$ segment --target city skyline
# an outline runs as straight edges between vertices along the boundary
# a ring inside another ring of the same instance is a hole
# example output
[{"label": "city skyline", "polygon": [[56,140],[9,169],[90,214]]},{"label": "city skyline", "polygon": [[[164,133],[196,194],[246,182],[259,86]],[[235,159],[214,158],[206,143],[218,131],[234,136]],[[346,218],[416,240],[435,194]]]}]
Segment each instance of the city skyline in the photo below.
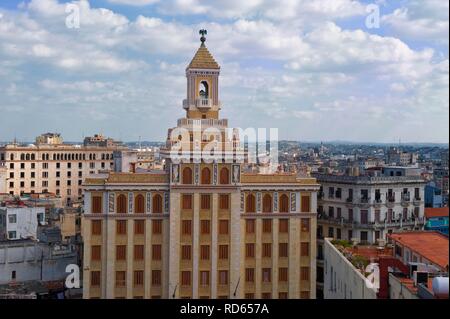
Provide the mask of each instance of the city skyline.
[{"label": "city skyline", "polygon": [[100,132],[107,136],[126,141],[164,141],[164,128],[175,123],[182,114],[185,62],[198,43],[198,30],[204,27],[208,29],[207,45],[222,66],[221,83],[223,114],[234,127],[278,127],[280,140],[321,141],[349,141],[359,143],[425,143],[448,143],[448,4],[443,1],[402,1],[395,4],[391,1],[376,1],[380,12],[380,27],[370,28],[366,25],[368,1],[319,1],[317,6],[291,0],[269,5],[266,1],[236,2],[218,2],[212,7],[202,1],[132,1],[119,0],[99,1],[74,1],[81,9],[80,28],[68,28],[65,23],[67,17],[65,1],[48,0],[34,1],[11,1],[0,5],[0,89],[5,92],[0,98],[0,140],[33,141],[35,136],[48,131],[60,132],[66,141],[75,141]]}]

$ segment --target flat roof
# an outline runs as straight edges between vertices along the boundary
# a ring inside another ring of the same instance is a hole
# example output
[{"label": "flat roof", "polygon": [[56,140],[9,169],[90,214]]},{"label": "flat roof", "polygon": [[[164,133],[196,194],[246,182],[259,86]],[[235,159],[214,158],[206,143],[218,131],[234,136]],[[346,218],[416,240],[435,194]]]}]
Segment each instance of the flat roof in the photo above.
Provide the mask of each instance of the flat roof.
[{"label": "flat roof", "polygon": [[449,238],[437,232],[433,231],[413,231],[409,232],[404,232],[391,234],[387,235],[393,240],[406,247],[435,264],[445,269],[449,263]]}]

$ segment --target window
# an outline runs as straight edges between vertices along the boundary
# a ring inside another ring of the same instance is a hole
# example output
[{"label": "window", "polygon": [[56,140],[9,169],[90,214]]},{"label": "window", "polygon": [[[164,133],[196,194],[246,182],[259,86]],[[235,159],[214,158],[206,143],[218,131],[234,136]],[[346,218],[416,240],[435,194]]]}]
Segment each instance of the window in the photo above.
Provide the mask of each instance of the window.
[{"label": "window", "polygon": [[136,270],[138,271],[134,271],[133,278],[133,282],[134,286],[142,286],[144,283],[144,271],[140,270]]},{"label": "window", "polygon": [[201,174],[201,184],[211,184],[211,176],[210,169],[206,167],[202,169]]},{"label": "window", "polygon": [[203,286],[208,286],[209,284],[210,278],[209,271],[200,271],[200,285]]},{"label": "window", "polygon": [[125,220],[117,220],[116,223],[116,234],[119,235],[125,235],[127,232],[127,221]]},{"label": "window", "polygon": [[92,235],[101,235],[102,231],[102,221],[100,220],[93,220],[91,223],[91,231]]},{"label": "window", "polygon": [[115,286],[118,287],[125,287],[126,283],[126,272],[124,271],[116,271],[116,279]]},{"label": "window", "polygon": [[155,234],[161,234],[162,232],[162,220],[153,220],[152,223],[152,233]]},{"label": "window", "polygon": [[153,213],[162,213],[162,196],[159,194],[157,194],[153,196],[152,204],[153,208]]},{"label": "window", "polygon": [[251,234],[255,233],[255,220],[253,219],[249,220],[248,218],[246,221],[246,232],[247,234]]},{"label": "window", "polygon": [[288,219],[279,219],[279,232],[282,233],[288,233],[289,221]]},{"label": "window", "polygon": [[95,245],[91,247],[91,260],[93,261],[97,261],[101,259],[101,246],[97,245]]},{"label": "window", "polygon": [[360,234],[360,238],[361,242],[367,242],[368,240],[368,232],[366,231],[361,231]]},{"label": "window", "polygon": [[191,285],[191,272],[189,271],[182,271],[181,274],[181,285],[183,286],[187,286]]},{"label": "window", "polygon": [[270,219],[263,219],[262,223],[263,229],[263,233],[271,233],[272,231],[272,220]]},{"label": "window", "polygon": [[340,228],[336,228],[336,237],[337,239],[341,239],[341,229]]},{"label": "window", "polygon": [[182,209],[192,209],[192,195],[190,194],[182,194]]},{"label": "window", "polygon": [[266,193],[263,197],[263,212],[268,213],[268,212],[272,212],[272,199],[271,195],[267,194]]},{"label": "window", "polygon": [[90,281],[91,286],[100,286],[100,271],[91,271],[90,276],[91,274]]},{"label": "window", "polygon": [[271,268],[263,268],[262,271],[262,282],[265,283],[270,283],[271,281]]},{"label": "window", "polygon": [[145,230],[145,221],[143,220],[135,220],[134,223],[134,232],[136,235],[139,234],[144,234]]},{"label": "window", "polygon": [[300,276],[301,280],[308,281],[310,280],[310,272],[309,267],[301,267],[300,272]]},{"label": "window", "polygon": [[229,170],[225,167],[223,167],[220,171],[220,184],[229,184],[230,182],[229,174]]},{"label": "window", "polygon": [[155,245],[152,245],[152,260],[161,260],[162,253],[161,250],[161,245],[157,244],[153,244]]},{"label": "window", "polygon": [[8,231],[8,239],[15,239],[17,238],[17,234],[16,231]]},{"label": "window", "polygon": [[278,297],[278,299],[288,299],[288,293],[286,292],[279,292]]},{"label": "window", "polygon": [[282,194],[280,197],[279,202],[279,212],[284,213],[290,212],[289,211],[289,199],[287,195],[286,194]]},{"label": "window", "polygon": [[14,271],[16,270],[12,271],[11,275],[11,279],[14,280],[16,279],[16,271]]},{"label": "window", "polygon": [[309,232],[310,230],[310,221],[311,220],[305,218],[301,219],[301,231],[304,232]]},{"label": "window", "polygon": [[280,258],[287,257],[288,257],[288,243],[279,243],[279,256]]},{"label": "window", "polygon": [[201,220],[200,223],[200,231],[202,235],[209,234],[210,234],[210,220]]},{"label": "window", "polygon": [[200,197],[200,208],[205,210],[209,210],[211,205],[210,200],[211,196],[208,194],[201,194]]},{"label": "window", "polygon": [[229,208],[229,194],[220,194],[219,197],[219,209],[228,210]]},{"label": "window", "polygon": [[122,214],[126,214],[127,212],[127,199],[125,195],[121,194],[117,197],[117,213]]},{"label": "window", "polygon": [[181,250],[181,256],[182,260],[191,260],[191,246],[189,245],[182,245]]},{"label": "window", "polygon": [[249,213],[254,213],[256,212],[255,197],[253,194],[248,194],[246,198],[246,212]]},{"label": "window", "polygon": [[144,197],[142,194],[138,194],[135,198],[135,213],[141,214],[145,212],[145,202]]},{"label": "window", "polygon": [[182,234],[185,235],[191,235],[192,231],[192,224],[191,220],[183,220],[182,223]]},{"label": "window", "polygon": [[161,284],[161,270],[152,270],[152,285],[155,286],[160,286]]},{"label": "window", "polygon": [[220,270],[219,273],[219,285],[228,285],[228,271],[226,270]]},{"label": "window", "polygon": [[264,257],[268,258],[266,257],[271,257],[272,253],[272,247],[271,243],[263,243],[262,246],[262,255],[263,259]]},{"label": "window", "polygon": [[210,258],[210,246],[208,245],[201,245],[200,248],[200,259],[203,260],[209,260]]},{"label": "window", "polygon": [[245,281],[248,282],[254,282],[255,276],[255,269],[253,268],[246,268],[245,271]]},{"label": "window", "polygon": [[219,259],[223,259],[224,260],[228,259],[228,245],[219,245]]},{"label": "window", "polygon": [[310,196],[303,195],[301,198],[301,212],[310,212]]},{"label": "window", "polygon": [[254,258],[255,256],[255,245],[252,243],[247,243],[245,247],[246,247],[246,257],[249,258]]},{"label": "window", "polygon": [[229,224],[228,220],[219,220],[219,234],[224,235],[228,235],[229,231]]},{"label": "window", "polygon": [[116,260],[125,260],[126,258],[126,245],[117,245],[116,248]]},{"label": "window", "polygon": [[334,238],[334,229],[333,227],[329,227],[328,230],[328,237]]},{"label": "window", "polygon": [[92,213],[95,214],[101,214],[102,212],[102,197],[100,196],[92,196]]},{"label": "window", "polygon": [[354,217],[353,214],[353,209],[349,209],[348,212],[348,218],[350,222],[353,222]]},{"label": "window", "polygon": [[309,243],[305,242],[307,243],[301,243],[301,256],[304,257],[308,257],[309,255]]},{"label": "window", "polygon": [[134,260],[143,260],[144,258],[144,245],[135,245],[134,248]]},{"label": "window", "polygon": [[278,273],[279,277],[279,282],[287,282],[288,280],[288,268],[282,267],[281,269],[280,267]]},{"label": "window", "polygon": [[8,216],[8,219],[9,223],[17,223],[17,218],[16,214],[12,214]]},{"label": "window", "polygon": [[185,184],[191,184],[193,183],[192,178],[192,169],[190,167],[186,167],[183,169],[182,178],[182,183]]}]

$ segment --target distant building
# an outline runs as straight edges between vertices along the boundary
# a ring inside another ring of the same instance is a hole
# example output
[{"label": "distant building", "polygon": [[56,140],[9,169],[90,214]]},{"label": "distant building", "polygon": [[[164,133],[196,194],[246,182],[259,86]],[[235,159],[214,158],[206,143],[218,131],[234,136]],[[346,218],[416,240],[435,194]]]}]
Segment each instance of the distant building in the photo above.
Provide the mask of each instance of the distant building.
[{"label": "distant building", "polygon": [[38,224],[44,224],[45,220],[45,208],[41,207],[11,206],[6,207],[0,207],[0,240],[17,240],[29,238],[37,239],[37,232]]},{"label": "distant building", "polygon": [[425,229],[430,230],[437,231],[444,234],[448,236],[449,234],[449,207],[442,207],[440,208],[425,208],[425,214],[426,220]]},{"label": "distant building", "polygon": [[112,142],[108,138],[104,143],[100,141],[82,146],[62,143],[62,137],[58,134],[48,133],[37,137],[37,145],[20,145],[15,143],[0,147],[0,190],[11,195],[20,196],[27,194],[34,194],[51,193],[61,198],[64,204],[68,205],[82,200],[82,191],[81,186],[84,179],[105,170],[114,170],[113,151],[127,148]]},{"label": "distant building", "polygon": [[63,143],[63,139],[59,133],[46,133],[36,137],[36,144],[39,145],[45,144],[48,145],[58,145]]},{"label": "distant building", "polygon": [[85,138],[83,144],[86,147],[100,147],[113,148],[123,146],[123,143],[115,140],[111,138],[104,137],[103,135],[99,134],[95,134],[94,136]]},{"label": "distant building", "polygon": [[399,149],[395,147],[392,147],[388,150],[387,155],[386,164],[391,165],[407,166],[416,164],[418,159],[418,155],[419,154],[415,153],[404,152]]},{"label": "distant building", "polygon": [[436,208],[441,207],[443,206],[443,202],[442,191],[439,187],[437,187],[435,182],[430,182],[426,184],[425,189],[425,206],[428,207]]}]

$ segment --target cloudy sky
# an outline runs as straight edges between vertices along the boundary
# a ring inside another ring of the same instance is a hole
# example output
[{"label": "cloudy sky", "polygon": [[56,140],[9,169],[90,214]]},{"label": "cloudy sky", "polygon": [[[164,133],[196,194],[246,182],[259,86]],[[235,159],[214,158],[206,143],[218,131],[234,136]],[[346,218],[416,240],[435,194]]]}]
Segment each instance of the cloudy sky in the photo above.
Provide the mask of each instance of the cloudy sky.
[{"label": "cloudy sky", "polygon": [[[184,115],[181,104],[185,94],[185,68],[199,46],[198,29],[208,29],[207,46],[221,66],[220,84],[223,115],[233,127],[278,127],[280,138],[305,141],[336,140],[389,142],[449,142],[449,41],[449,0],[372,1],[342,0],[284,0],[278,1],[256,0],[82,0],[78,1],[48,0],[14,1],[0,1],[0,140],[33,140],[36,135],[49,131],[61,132],[66,140],[81,140],[83,136],[100,133],[126,141],[137,140],[164,140],[169,127]],[[71,28],[71,7],[66,3],[75,3],[80,10],[80,28]],[[373,3],[377,5],[380,14],[377,26]]]}]

